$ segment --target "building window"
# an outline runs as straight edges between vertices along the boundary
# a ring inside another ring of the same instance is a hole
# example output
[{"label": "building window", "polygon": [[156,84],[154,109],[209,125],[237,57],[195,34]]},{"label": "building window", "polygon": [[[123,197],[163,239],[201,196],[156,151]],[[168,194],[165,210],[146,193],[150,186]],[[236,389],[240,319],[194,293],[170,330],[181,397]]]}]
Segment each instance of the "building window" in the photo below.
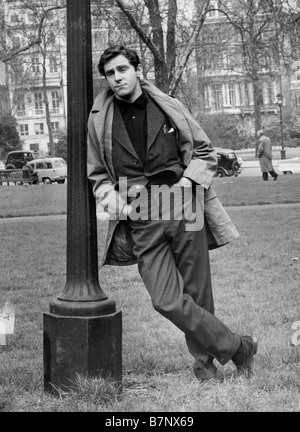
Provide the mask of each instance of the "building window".
[{"label": "building window", "polygon": [[14,49],[18,49],[20,46],[20,38],[17,36],[13,36],[12,39],[13,47]]},{"label": "building window", "polygon": [[35,16],[33,13],[28,13],[28,21],[29,23],[33,23],[34,22],[36,17]]},{"label": "building window", "polygon": [[244,83],[239,83],[238,87],[239,99],[240,106],[244,106],[245,104],[245,90]]},{"label": "building window", "polygon": [[59,122],[51,122],[51,127],[53,132],[57,132],[59,129]]},{"label": "building window", "polygon": [[40,67],[39,58],[37,57],[33,57],[32,60],[32,69],[33,73],[39,74],[40,72]]},{"label": "building window", "polygon": [[210,4],[209,10],[210,9],[207,15],[210,18],[217,17],[218,15],[218,10],[215,9],[218,9],[218,1],[211,1]]},{"label": "building window", "polygon": [[25,103],[24,96],[23,98],[18,100],[17,109],[17,115],[20,116],[25,116],[26,112]]},{"label": "building window", "polygon": [[11,15],[10,19],[11,23],[18,23],[19,21],[18,15],[14,13],[14,14]]},{"label": "building window", "polygon": [[249,86],[247,82],[244,85],[244,90],[245,102],[245,106],[248,107],[250,106],[250,97]]},{"label": "building window", "polygon": [[300,109],[300,95],[296,95],[294,101],[294,105],[296,110],[299,111]]},{"label": "building window", "polygon": [[107,30],[103,31],[99,30],[101,31],[95,31],[93,34],[93,41],[94,45],[96,48],[101,49],[102,47],[107,45],[108,35]]},{"label": "building window", "polygon": [[35,123],[34,125],[35,133],[36,135],[40,135],[44,134],[44,123]]},{"label": "building window", "polygon": [[50,59],[50,73],[57,73],[58,70],[57,59],[55,56],[51,56]]},{"label": "building window", "polygon": [[42,93],[40,92],[36,93],[34,93],[35,103],[35,114],[38,115],[42,114],[44,113],[43,108],[43,100]]},{"label": "building window", "polygon": [[47,43],[50,44],[55,45],[56,41],[56,37],[54,33],[52,32],[50,32],[47,38]]},{"label": "building window", "polygon": [[37,143],[32,143],[34,144],[30,144],[30,150],[33,151],[38,151],[39,149],[39,144]]},{"label": "building window", "polygon": [[210,86],[206,85],[204,87],[204,94],[205,108],[209,108],[211,107],[210,100],[210,96],[209,87]]},{"label": "building window", "polygon": [[23,136],[29,135],[29,131],[28,124],[21,124],[20,127],[20,135]]},{"label": "building window", "polygon": [[237,107],[236,106],[235,88],[235,85],[231,83],[232,84],[228,84],[228,98],[229,106],[231,106],[233,108]]},{"label": "building window", "polygon": [[219,110],[222,109],[223,105],[222,98],[222,85],[218,84],[214,84],[213,86],[212,84],[212,101],[213,105],[212,105],[215,110]]},{"label": "building window", "polygon": [[52,113],[57,114],[60,112],[60,100],[58,91],[53,91],[51,92],[52,106]]},{"label": "building window", "polygon": [[274,87],[272,82],[270,80],[267,84],[266,92],[267,98],[267,104],[268,104],[272,105],[274,102]]}]

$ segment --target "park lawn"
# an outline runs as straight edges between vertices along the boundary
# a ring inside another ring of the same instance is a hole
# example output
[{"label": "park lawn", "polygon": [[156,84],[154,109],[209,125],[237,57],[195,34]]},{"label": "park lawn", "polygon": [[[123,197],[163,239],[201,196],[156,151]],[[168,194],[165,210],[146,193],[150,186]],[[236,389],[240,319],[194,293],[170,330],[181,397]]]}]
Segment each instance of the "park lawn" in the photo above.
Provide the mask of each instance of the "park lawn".
[{"label": "park lawn", "polygon": [[[294,175],[281,175],[277,182],[271,181],[263,182],[261,177],[236,177],[214,178],[213,182],[213,186],[220,198],[224,206],[239,206],[269,204],[278,204],[300,202],[300,175],[296,174]],[[59,185],[56,184],[48,185],[41,184],[37,186],[26,185],[20,186],[0,186],[0,218],[6,217],[67,214],[67,184]]]},{"label": "park lawn", "polygon": [[[104,412],[215,412],[300,411],[300,346],[293,346],[294,323],[300,321],[299,299],[300,226],[299,207],[282,205],[245,207],[246,204],[276,203],[299,202],[299,176],[281,176],[278,182],[263,183],[256,178],[216,179],[215,187],[223,202],[231,206],[228,210],[241,235],[240,239],[211,253],[211,264],[217,316],[238,333],[257,335],[259,339],[259,351],[256,357],[256,373],[252,380],[231,378],[233,367],[231,362],[223,367],[219,365],[219,379],[199,383],[194,377],[192,370],[192,359],[187,350],[182,333],[152,309],[150,300],[135,266],[123,268],[105,267],[99,270],[100,285],[108,296],[116,301],[117,309],[122,311],[123,323],[123,391],[119,395],[112,384],[99,378],[89,379],[78,377],[76,390],[62,394],[58,398],[43,392],[43,313],[49,311],[49,302],[63,290],[66,278],[66,220],[0,220],[1,240],[0,258],[2,271],[0,279],[1,305],[8,300],[16,306],[15,334],[7,336],[7,346],[0,346],[0,412],[15,412],[21,411]],[[49,186],[0,187],[0,216],[28,214],[36,208],[38,214],[43,213],[43,206],[35,207],[35,202],[40,202],[40,193],[44,198],[45,214],[66,212],[63,196],[65,185]],[[3,205],[2,197],[10,190],[6,198],[15,203],[10,209]],[[49,206],[49,202],[58,204],[53,208]]]}]

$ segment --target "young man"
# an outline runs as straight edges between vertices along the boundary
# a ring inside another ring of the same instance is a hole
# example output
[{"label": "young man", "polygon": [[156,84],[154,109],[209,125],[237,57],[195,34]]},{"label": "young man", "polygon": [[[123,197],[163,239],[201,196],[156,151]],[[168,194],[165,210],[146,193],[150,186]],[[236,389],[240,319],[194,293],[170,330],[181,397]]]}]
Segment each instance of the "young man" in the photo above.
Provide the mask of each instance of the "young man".
[{"label": "young man", "polygon": [[269,138],[265,135],[263,130],[258,130],[257,135],[259,139],[258,154],[260,166],[261,167],[262,175],[264,181],[268,181],[268,173],[272,176],[274,181],[276,181],[278,177],[278,175],[274,169],[273,167],[272,158],[272,151],[271,142]]},{"label": "young man", "polygon": [[96,98],[88,121],[88,174],[97,203],[99,258],[102,264],[127,265],[137,262],[141,277],[151,297],[153,307],[183,331],[190,352],[195,360],[194,371],[198,379],[215,378],[217,370],[214,358],[223,365],[232,359],[239,372],[249,377],[253,371],[253,357],[257,351],[257,340],[250,336],[238,336],[215,316],[210,273],[209,248],[218,247],[231,241],[239,236],[235,228],[211,187],[217,163],[216,153],[204,132],[183,105],[176,99],[168,96],[149,83],[141,79],[142,67],[137,53],[122,46],[115,46],[105,50],[98,65],[100,73],[106,78],[109,87]]}]

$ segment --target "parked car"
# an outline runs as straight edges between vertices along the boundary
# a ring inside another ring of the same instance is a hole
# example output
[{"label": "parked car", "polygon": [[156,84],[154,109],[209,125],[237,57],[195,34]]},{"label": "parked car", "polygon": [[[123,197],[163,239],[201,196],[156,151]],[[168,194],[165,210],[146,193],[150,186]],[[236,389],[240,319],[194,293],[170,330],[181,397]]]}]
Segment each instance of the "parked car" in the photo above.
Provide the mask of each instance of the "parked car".
[{"label": "parked car", "polygon": [[283,174],[287,174],[300,173],[300,157],[298,157],[294,158],[281,160],[277,162],[277,167],[279,171],[283,172]]},{"label": "parked car", "polygon": [[243,161],[241,157],[237,157],[236,153],[233,150],[214,147],[217,153],[218,159],[218,165],[215,176],[217,177],[234,176],[238,176],[240,173],[242,168],[241,168]]},{"label": "parked car", "polygon": [[56,182],[60,184],[64,184],[67,177],[67,165],[63,158],[55,157],[51,158],[46,157],[44,158],[35,159],[29,163],[32,168],[38,175],[39,183],[51,184],[52,182]]},{"label": "parked car", "polygon": [[34,159],[34,155],[32,151],[24,151],[18,150],[20,151],[15,151],[9,152],[6,158],[5,165],[5,169],[22,169],[26,164]]}]

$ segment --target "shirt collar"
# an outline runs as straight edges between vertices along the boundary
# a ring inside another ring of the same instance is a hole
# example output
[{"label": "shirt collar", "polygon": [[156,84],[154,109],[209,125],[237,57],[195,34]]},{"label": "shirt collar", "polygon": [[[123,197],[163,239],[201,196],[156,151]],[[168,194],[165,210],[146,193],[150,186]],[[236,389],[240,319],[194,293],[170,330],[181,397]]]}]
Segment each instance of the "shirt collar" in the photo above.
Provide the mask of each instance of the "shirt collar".
[{"label": "shirt collar", "polygon": [[147,104],[147,96],[145,92],[143,91],[141,95],[132,103],[116,98],[115,99],[119,107],[122,111],[129,107],[127,106],[137,107],[141,109],[145,109]]}]

